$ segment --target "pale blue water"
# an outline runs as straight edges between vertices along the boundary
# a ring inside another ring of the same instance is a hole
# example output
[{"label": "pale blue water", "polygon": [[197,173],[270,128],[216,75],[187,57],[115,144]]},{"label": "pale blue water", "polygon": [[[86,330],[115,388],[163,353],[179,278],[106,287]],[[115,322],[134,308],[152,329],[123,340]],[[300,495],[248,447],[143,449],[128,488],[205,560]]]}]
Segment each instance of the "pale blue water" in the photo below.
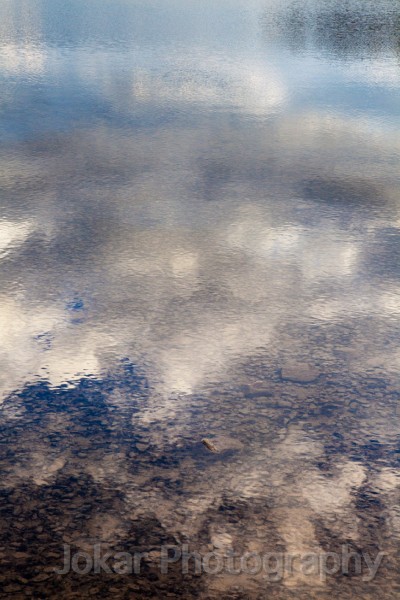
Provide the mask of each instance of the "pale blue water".
[{"label": "pale blue water", "polygon": [[[399,592],[397,556],[400,533],[399,493],[400,241],[399,169],[400,148],[400,8],[396,2],[233,0],[210,1],[130,0],[3,0],[0,5],[0,410],[1,472],[0,597],[76,598],[103,597],[264,598],[314,598],[395,599]],[[154,554],[141,577],[72,574],[55,577],[53,567],[61,564],[64,543],[87,552],[98,542],[105,550],[149,551],[187,540],[198,553],[218,548],[261,553],[280,551],[290,554],[337,552],[345,543],[360,554],[388,554],[371,582],[356,573],[330,575],[326,580],[296,571],[274,582],[253,574],[187,577],[176,571],[162,581]],[[211,455],[200,442],[205,437],[214,441],[220,452]]]}]

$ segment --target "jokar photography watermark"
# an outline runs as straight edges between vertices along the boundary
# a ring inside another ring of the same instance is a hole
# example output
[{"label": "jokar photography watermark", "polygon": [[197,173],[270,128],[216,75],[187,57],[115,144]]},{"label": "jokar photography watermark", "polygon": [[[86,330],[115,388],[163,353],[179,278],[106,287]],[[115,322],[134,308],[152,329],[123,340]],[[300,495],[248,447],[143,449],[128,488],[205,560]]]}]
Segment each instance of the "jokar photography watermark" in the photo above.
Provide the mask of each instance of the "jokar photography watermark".
[{"label": "jokar photography watermark", "polygon": [[193,573],[198,575],[205,574],[213,575],[224,574],[237,575],[241,574],[258,575],[271,582],[280,582],[299,573],[306,577],[318,577],[323,583],[330,577],[340,574],[362,577],[363,581],[369,582],[373,580],[388,554],[380,551],[373,557],[368,552],[357,553],[347,545],[342,545],[340,552],[304,553],[258,552],[235,553],[232,549],[225,552],[213,551],[203,554],[191,550],[188,544],[178,545],[163,545],[158,552],[119,552],[103,551],[101,544],[94,544],[92,552],[71,552],[70,545],[64,545],[64,555],[63,566],[54,570],[58,574],[64,575],[72,571],[81,575],[92,573],[108,573],[141,575],[142,562],[155,561],[162,574],[167,574],[173,565],[176,573],[177,565],[183,574]]}]

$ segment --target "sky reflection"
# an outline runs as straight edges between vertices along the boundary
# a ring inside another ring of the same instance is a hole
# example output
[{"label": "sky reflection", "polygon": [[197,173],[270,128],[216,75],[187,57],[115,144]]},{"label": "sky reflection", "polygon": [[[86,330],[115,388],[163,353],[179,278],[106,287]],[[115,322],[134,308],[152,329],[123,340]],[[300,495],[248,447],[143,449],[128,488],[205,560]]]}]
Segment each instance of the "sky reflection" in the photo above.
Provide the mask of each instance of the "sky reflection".
[{"label": "sky reflection", "polygon": [[[195,540],[202,547],[221,539],[249,551],[260,551],[267,541],[290,552],[324,551],[346,541],[359,549],[383,549],[393,556],[400,533],[398,508],[398,398],[400,285],[399,136],[399,13],[393,3],[360,1],[289,3],[229,0],[218,3],[117,1],[6,0],[0,7],[0,195],[0,388],[3,480],[0,489],[5,506],[28,521],[62,493],[73,499],[72,508],[45,525],[53,544],[65,541],[83,549],[98,539],[109,545],[129,539],[135,526],[162,538]],[[324,585],[296,574],[277,591],[276,599],[290,600],[304,584],[309,598],[354,597],[373,598],[376,590],[359,581],[339,579]],[[210,578],[200,584],[203,599],[232,597],[232,580]],[[391,562],[378,581],[380,597],[391,600],[398,576]],[[251,579],[240,582],[249,597],[258,598],[265,582]],[[220,455],[207,454],[200,442],[207,435],[218,441]],[[81,507],[82,487],[91,498]]]}]

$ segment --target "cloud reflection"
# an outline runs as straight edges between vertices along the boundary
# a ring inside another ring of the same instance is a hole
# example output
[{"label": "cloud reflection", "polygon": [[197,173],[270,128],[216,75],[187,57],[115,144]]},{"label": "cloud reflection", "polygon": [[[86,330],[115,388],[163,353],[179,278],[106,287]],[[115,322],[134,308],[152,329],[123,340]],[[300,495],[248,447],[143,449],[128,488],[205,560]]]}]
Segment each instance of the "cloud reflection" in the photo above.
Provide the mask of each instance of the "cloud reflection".
[{"label": "cloud reflection", "polygon": [[[42,194],[37,192],[30,210],[40,216],[40,230],[25,249],[19,249],[19,261],[13,259],[14,247],[34,232],[29,221],[15,226],[4,224],[4,242],[10,260],[4,266],[7,281],[24,278],[19,295],[3,309],[10,322],[36,323],[38,314],[48,315],[42,329],[20,328],[26,332],[22,337],[3,331],[3,346],[14,368],[8,371],[24,378],[45,370],[54,386],[83,373],[99,374],[108,362],[108,355],[129,357],[135,362],[143,356],[154,374],[154,385],[165,393],[178,392],[191,393],[213,377],[224,373],[233,359],[249,355],[259,347],[279,344],[278,331],[294,312],[306,324],[309,319],[344,320],[380,313],[380,319],[392,313],[395,292],[379,287],[359,304],[364,268],[381,223],[398,215],[391,198],[395,196],[395,172],[375,167],[372,158],[376,152],[386,154],[397,152],[398,140],[373,138],[357,123],[349,136],[350,123],[337,117],[328,121],[305,115],[259,131],[230,133],[232,143],[224,157],[227,176],[222,185],[212,191],[214,203],[204,202],[205,183],[203,135],[190,129],[166,130],[155,137],[146,131],[131,138],[120,132],[102,129],[64,136],[42,152],[41,171],[34,174],[47,184],[46,214],[41,208]],[[93,201],[83,204],[74,198],[68,206],[56,199],[56,187],[61,180],[69,181],[70,190],[79,189]],[[76,324],[63,303],[77,290],[88,307]],[[355,189],[353,148],[358,144],[364,156],[372,156],[368,175],[363,164]],[[331,163],[340,144],[341,156],[336,162],[335,183],[325,183],[321,174]],[[43,351],[29,337],[49,332],[53,338],[51,347]],[[211,158],[220,143],[219,134],[207,129],[207,144]],[[29,173],[29,147],[21,143],[16,157]],[[317,186],[299,196],[303,181],[318,172]],[[285,165],[287,176],[276,185],[276,164]],[[139,161],[146,170],[127,175],[128,165]],[[374,211],[378,184],[382,211],[377,222]],[[18,178],[6,180],[9,194],[18,189]],[[47,301],[36,282],[46,280]],[[314,152],[305,165],[304,156],[312,146]],[[273,138],[274,158],[270,163],[270,143]],[[321,288],[322,284],[332,287],[329,294]],[[83,171],[88,178],[82,189]]]},{"label": "cloud reflection", "polygon": [[[176,536],[196,536],[206,545],[214,540],[256,549],[269,538],[290,552],[323,550],[328,542],[366,544],[380,530],[374,518],[381,507],[369,500],[378,489],[385,516],[398,537],[397,476],[393,464],[400,423],[396,417],[399,325],[398,194],[400,144],[393,116],[361,108],[353,95],[350,111],[336,99],[317,96],[326,76],[321,61],[340,63],[350,78],[360,77],[360,57],[367,57],[371,69],[384,62],[388,69],[375,81],[367,74],[367,85],[395,86],[393,47],[384,34],[365,34],[376,13],[361,21],[353,46],[350,23],[329,11],[303,18],[296,13],[287,24],[272,18],[274,32],[295,43],[298,63],[280,51],[276,35],[264,46],[257,13],[243,25],[237,44],[198,30],[194,42],[185,28],[179,49],[165,39],[135,43],[125,27],[104,38],[107,20],[89,27],[85,5],[80,28],[52,31],[46,49],[55,44],[54,54],[41,53],[28,34],[2,44],[2,70],[11,107],[14,77],[25,91],[14,111],[19,128],[7,130],[13,142],[0,146],[0,189],[4,214],[0,227],[0,386],[4,435],[9,435],[18,459],[7,467],[1,489],[31,487],[45,494],[61,485],[99,491],[110,500],[104,518],[90,512],[79,533],[81,548],[93,538],[129,537],[133,522],[153,518],[162,530]],[[215,434],[222,452],[216,455],[202,454],[201,437]],[[32,75],[45,75],[41,86],[32,83]],[[368,520],[361,519],[363,502],[368,502]],[[114,506],[107,493],[120,494]],[[47,22],[37,25],[39,40]],[[295,576],[289,588],[305,582]]]}]

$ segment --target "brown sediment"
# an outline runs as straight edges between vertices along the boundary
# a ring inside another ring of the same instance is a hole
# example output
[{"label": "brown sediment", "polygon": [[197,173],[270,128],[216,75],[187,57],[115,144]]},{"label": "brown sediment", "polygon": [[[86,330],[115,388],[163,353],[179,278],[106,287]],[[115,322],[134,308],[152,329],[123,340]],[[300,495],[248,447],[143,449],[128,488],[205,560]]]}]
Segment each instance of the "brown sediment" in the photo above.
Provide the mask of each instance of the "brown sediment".
[{"label": "brown sediment", "polygon": [[[140,420],[141,408],[149,403],[146,390],[138,391],[130,409],[118,414],[110,409],[114,396],[132,398],[126,382],[112,395],[99,383],[90,388],[51,391],[35,386],[8,402],[22,404],[21,416],[3,422],[0,428],[0,464],[4,475],[1,482],[0,544],[3,548],[0,582],[4,593],[16,597],[81,598],[90,596],[124,598],[132,592],[138,600],[154,597],[263,600],[267,597],[282,600],[328,600],[333,589],[337,597],[353,599],[366,598],[380,585],[380,599],[392,600],[391,590],[398,579],[394,558],[399,536],[397,446],[398,421],[388,418],[398,405],[395,380],[384,385],[343,369],[340,373],[321,369],[321,380],[303,387],[280,379],[278,358],[267,366],[255,359],[240,366],[240,376],[216,383],[213,389],[175,405],[174,421],[167,428],[161,419],[150,426]],[[374,559],[379,550],[389,553],[372,583],[365,582],[355,573],[337,574],[320,583],[318,576],[303,576],[297,559],[293,573],[278,582],[264,580],[264,573],[194,574],[192,564],[188,575],[182,575],[181,562],[172,565],[164,578],[159,567],[161,545],[185,545],[202,556],[211,551],[221,561],[225,552],[292,555],[342,551],[343,544]],[[102,552],[148,552],[139,576],[101,573],[56,575],[53,568],[62,568],[64,543],[71,545],[71,552],[93,553],[93,545],[101,543]],[[207,437],[200,441],[212,455],[197,450],[198,414]],[[253,380],[262,376],[266,394],[252,396]],[[331,383],[327,389],[322,379],[327,378]]]}]

